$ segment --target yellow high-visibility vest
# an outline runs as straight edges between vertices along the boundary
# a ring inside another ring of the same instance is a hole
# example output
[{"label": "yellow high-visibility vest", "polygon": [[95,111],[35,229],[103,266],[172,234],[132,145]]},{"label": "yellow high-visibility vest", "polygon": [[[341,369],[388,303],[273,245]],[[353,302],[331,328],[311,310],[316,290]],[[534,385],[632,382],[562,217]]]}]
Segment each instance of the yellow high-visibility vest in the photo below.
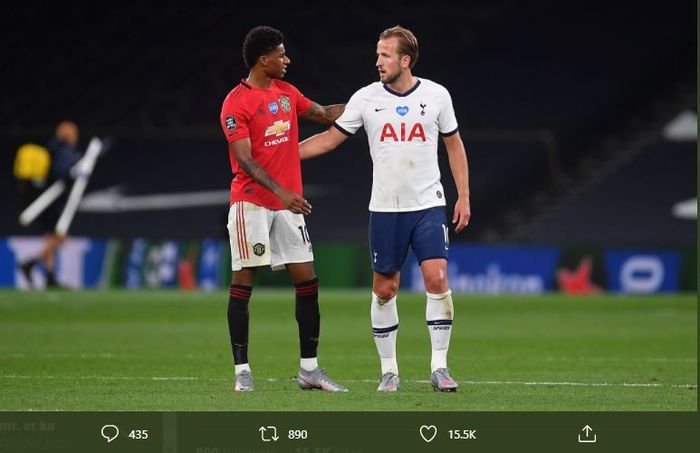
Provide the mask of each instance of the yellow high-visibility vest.
[{"label": "yellow high-visibility vest", "polygon": [[45,181],[47,178],[51,162],[50,154],[47,148],[36,144],[29,143],[23,145],[18,149],[14,163],[14,174],[17,179],[28,180],[39,182]]}]

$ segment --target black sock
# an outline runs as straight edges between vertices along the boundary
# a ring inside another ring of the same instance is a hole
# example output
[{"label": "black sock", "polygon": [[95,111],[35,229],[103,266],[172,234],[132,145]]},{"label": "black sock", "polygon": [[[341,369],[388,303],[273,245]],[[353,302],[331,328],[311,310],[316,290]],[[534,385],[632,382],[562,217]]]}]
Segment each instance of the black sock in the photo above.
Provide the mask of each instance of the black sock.
[{"label": "black sock", "polygon": [[252,292],[252,286],[236,285],[232,284],[230,287],[228,310],[228,323],[234,361],[234,364],[243,364],[248,363],[247,351],[248,347],[249,319],[248,303]]},{"label": "black sock", "polygon": [[296,296],[295,312],[297,322],[299,327],[300,353],[301,358],[312,358],[317,357],[317,352],[320,330],[320,316],[318,300],[318,279],[315,278],[311,280],[295,284]]},{"label": "black sock", "polygon": [[39,259],[31,259],[21,263],[20,266],[28,269],[31,270],[31,268],[35,266],[39,261]]},{"label": "black sock", "polygon": [[50,287],[58,286],[58,283],[56,279],[55,275],[53,271],[47,269],[46,272],[46,276],[47,286],[52,286]]}]

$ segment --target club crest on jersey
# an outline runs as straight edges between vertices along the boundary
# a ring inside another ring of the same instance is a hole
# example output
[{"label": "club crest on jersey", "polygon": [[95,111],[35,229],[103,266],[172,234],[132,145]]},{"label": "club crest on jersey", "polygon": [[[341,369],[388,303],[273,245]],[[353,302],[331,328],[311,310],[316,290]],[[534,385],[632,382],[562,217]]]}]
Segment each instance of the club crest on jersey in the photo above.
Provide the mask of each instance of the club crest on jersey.
[{"label": "club crest on jersey", "polygon": [[409,112],[409,107],[407,106],[398,106],[397,108],[396,106],[396,111],[399,115],[403,117],[404,116]]},{"label": "club crest on jersey", "polygon": [[253,251],[256,256],[262,256],[265,252],[265,245],[261,243],[256,243],[253,247]]},{"label": "club crest on jersey", "polygon": [[271,113],[276,115],[279,109],[277,102],[273,101],[268,104],[268,108]]},{"label": "club crest on jersey", "polygon": [[389,140],[397,142],[409,142],[415,140],[420,140],[424,142],[426,141],[425,131],[421,123],[415,123],[410,129],[407,136],[407,124],[402,122],[397,129],[390,123],[385,123],[382,129],[380,137],[380,142],[389,141]]},{"label": "club crest on jersey", "polygon": [[235,119],[232,115],[228,115],[225,119],[225,125],[227,130],[232,130],[236,128],[237,124]]},{"label": "club crest on jersey", "polygon": [[290,102],[289,97],[282,95],[279,99],[279,104],[281,108],[285,113],[289,113],[291,109],[291,105]]}]

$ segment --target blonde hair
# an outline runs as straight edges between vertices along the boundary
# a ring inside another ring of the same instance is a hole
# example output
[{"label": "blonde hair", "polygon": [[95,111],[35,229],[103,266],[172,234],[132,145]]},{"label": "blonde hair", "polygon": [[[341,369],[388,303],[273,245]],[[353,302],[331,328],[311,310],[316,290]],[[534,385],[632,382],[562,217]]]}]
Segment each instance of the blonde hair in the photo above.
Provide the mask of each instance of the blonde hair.
[{"label": "blonde hair", "polygon": [[417,61],[419,53],[418,41],[414,34],[409,30],[399,25],[387,29],[380,33],[379,39],[382,40],[392,37],[397,37],[399,41],[398,52],[401,55],[408,55],[411,59],[409,66],[411,70]]}]

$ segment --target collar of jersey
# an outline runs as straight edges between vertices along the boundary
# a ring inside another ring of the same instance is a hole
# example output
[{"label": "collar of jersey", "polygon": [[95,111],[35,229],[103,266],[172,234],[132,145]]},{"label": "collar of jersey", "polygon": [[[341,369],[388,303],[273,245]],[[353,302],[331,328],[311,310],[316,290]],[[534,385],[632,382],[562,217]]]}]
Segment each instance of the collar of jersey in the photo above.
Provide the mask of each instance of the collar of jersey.
[{"label": "collar of jersey", "polygon": [[404,93],[399,93],[391,89],[385,84],[383,84],[384,89],[393,95],[400,97],[405,97],[409,95],[413,92],[419,87],[421,83],[421,79],[418,79],[415,85],[410,89]]},{"label": "collar of jersey", "polygon": [[246,79],[241,79],[241,84],[245,87],[252,90],[264,90],[262,91],[268,90],[273,86],[274,82],[274,79],[272,82],[269,88],[262,88],[256,87],[247,82]]}]

